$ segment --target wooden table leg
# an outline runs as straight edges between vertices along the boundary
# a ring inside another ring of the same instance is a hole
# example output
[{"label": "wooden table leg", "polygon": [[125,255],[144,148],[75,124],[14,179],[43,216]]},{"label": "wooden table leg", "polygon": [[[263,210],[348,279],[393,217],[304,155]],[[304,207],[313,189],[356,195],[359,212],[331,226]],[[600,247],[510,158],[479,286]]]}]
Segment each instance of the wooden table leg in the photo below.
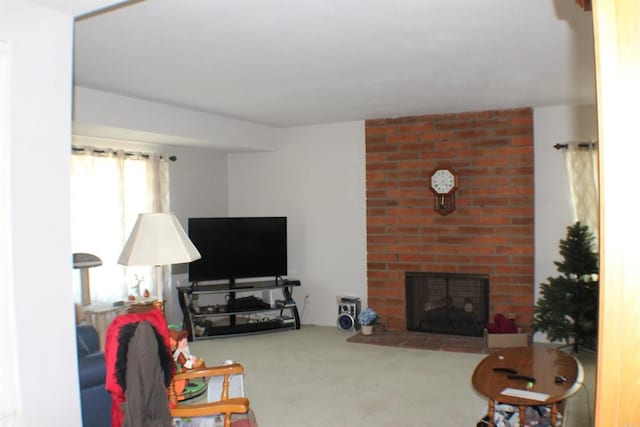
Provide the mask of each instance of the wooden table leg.
[{"label": "wooden table leg", "polygon": [[495,427],[494,420],[495,407],[495,403],[493,400],[489,400],[488,405],[488,417],[489,421],[488,426],[491,427]]},{"label": "wooden table leg", "polygon": [[526,407],[525,405],[520,405],[519,408],[519,426],[523,426],[525,425]]},{"label": "wooden table leg", "polygon": [[553,403],[551,409],[550,419],[551,427],[555,427],[556,426],[557,418],[557,412],[558,408],[557,407],[557,403]]}]

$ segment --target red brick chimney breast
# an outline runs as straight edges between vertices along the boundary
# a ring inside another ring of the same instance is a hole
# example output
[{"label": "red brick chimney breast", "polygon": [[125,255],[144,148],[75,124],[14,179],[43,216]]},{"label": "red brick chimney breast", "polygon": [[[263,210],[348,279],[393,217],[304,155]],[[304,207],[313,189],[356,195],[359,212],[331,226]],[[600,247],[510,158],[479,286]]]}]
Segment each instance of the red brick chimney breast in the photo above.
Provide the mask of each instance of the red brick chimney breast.
[{"label": "red brick chimney breast", "polygon": [[[534,281],[534,175],[533,114],[530,108],[366,120],[365,124],[366,150],[368,301],[391,330],[406,331],[405,272],[441,272],[486,274],[490,276],[489,307],[491,319],[497,313],[514,313],[519,327],[530,332],[533,314]],[[456,211],[444,217],[434,211],[434,195],[429,189],[429,177],[437,167],[451,167],[457,174]]]}]

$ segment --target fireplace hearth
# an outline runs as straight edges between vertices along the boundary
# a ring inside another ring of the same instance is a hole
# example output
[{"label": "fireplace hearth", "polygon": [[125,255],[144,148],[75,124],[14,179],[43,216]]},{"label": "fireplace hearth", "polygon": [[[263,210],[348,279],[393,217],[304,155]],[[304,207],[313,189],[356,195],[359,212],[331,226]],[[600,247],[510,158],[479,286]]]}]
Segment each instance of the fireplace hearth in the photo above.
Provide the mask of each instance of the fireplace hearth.
[{"label": "fireplace hearth", "polygon": [[488,311],[489,275],[476,274],[415,272],[405,272],[407,327],[408,331],[417,331],[470,336],[482,336],[488,320]]}]

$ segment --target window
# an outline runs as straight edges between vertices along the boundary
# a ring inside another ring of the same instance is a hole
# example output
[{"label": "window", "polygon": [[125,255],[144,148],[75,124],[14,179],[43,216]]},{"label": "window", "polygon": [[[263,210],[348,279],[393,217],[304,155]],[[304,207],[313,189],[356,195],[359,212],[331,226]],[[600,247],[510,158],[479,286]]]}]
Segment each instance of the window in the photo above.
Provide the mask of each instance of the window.
[{"label": "window", "polygon": [[[137,284],[136,278],[142,279],[140,294],[145,288],[154,291],[155,284],[152,267],[124,267],[116,262],[139,213],[168,211],[168,166],[166,160],[157,155],[146,155],[126,153],[120,150],[85,148],[73,150],[71,177],[71,237],[72,251],[88,253],[98,256],[104,264],[89,270],[92,302],[111,302],[124,299],[127,295],[138,292],[132,288]],[[73,287],[77,302],[81,302],[80,277],[78,273]]]}]

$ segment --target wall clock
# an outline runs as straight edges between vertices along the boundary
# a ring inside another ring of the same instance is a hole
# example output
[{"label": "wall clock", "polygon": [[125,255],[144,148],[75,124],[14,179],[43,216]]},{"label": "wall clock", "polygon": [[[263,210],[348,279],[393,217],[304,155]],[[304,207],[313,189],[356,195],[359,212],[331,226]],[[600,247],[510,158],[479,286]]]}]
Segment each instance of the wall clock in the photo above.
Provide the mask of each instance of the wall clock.
[{"label": "wall clock", "polygon": [[444,216],[449,214],[455,210],[455,192],[457,189],[457,174],[450,168],[437,168],[432,174],[430,180],[430,188],[434,195],[434,207],[435,211]]}]

